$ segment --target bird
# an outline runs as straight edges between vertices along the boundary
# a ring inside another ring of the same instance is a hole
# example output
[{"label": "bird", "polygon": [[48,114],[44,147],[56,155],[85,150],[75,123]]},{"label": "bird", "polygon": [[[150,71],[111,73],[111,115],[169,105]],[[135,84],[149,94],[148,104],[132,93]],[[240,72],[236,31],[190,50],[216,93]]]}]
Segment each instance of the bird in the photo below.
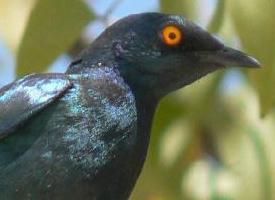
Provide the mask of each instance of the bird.
[{"label": "bird", "polygon": [[204,29],[182,16],[178,15],[159,13],[141,13],[130,15],[119,20],[110,26],[88,47],[75,57],[65,73],[44,73],[27,75],[7,85],[0,89],[0,200],[46,200],[50,199],[65,200],[81,199],[86,200],[124,200],[128,199],[142,170],[150,140],[150,131],[155,111],[161,99],[170,93],[186,86],[214,71],[231,67],[238,67],[259,68],[260,64],[256,59],[238,50],[229,47]]}]

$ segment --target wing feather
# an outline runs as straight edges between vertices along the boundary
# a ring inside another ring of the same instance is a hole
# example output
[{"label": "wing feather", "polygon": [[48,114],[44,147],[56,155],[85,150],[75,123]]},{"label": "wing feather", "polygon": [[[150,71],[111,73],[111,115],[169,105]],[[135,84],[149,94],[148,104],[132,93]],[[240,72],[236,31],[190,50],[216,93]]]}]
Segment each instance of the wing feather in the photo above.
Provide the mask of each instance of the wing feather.
[{"label": "wing feather", "polygon": [[25,77],[10,84],[0,89],[0,141],[4,138],[13,133],[16,129],[30,118],[53,102],[61,96],[67,89],[71,87],[71,83],[65,74],[34,74]]}]

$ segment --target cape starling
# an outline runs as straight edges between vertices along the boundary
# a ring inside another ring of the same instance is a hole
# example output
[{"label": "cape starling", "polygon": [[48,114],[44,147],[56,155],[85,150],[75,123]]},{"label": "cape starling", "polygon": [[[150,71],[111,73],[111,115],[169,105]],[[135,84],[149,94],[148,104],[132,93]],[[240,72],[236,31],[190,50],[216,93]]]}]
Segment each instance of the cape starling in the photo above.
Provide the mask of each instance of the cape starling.
[{"label": "cape starling", "polygon": [[7,200],[89,200],[124,200],[128,198],[140,173],[145,160],[150,136],[150,130],[155,109],[159,101],[162,97],[175,90],[183,87],[216,70],[230,66],[259,67],[259,63],[253,58],[237,50],[227,47],[200,27],[180,16],[156,13],[144,13],[129,16],[118,21],[108,28],[94,41],[92,45],[81,53],[69,67],[66,73],[40,74],[29,75],[0,89],[0,200]]}]

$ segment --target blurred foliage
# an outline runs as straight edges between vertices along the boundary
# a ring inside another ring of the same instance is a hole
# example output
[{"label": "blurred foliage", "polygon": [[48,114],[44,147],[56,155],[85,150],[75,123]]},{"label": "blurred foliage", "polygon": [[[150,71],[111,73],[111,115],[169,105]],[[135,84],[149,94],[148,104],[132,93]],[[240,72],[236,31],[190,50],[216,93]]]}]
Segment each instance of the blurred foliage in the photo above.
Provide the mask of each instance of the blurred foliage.
[{"label": "blurred foliage", "polygon": [[30,11],[34,4],[35,0],[10,0],[12,1],[4,0],[0,0],[0,28],[1,36],[3,36],[10,48],[15,52],[21,39],[22,34],[24,30]]},{"label": "blurred foliage", "polygon": [[225,2],[227,1],[223,0],[220,0],[218,1],[216,7],[217,5],[216,11],[213,16],[212,19],[212,20],[209,24],[208,29],[210,32],[215,33],[219,32],[219,31],[224,20],[225,8]]},{"label": "blurred foliage", "polygon": [[[271,155],[275,150],[275,113],[273,108],[275,95],[272,91],[275,79],[275,42],[275,0],[218,0],[216,7],[208,24],[209,31],[220,35],[230,46],[239,45],[262,62],[264,68],[260,70],[237,71],[244,83],[233,90],[226,87],[225,82],[228,72],[217,72],[205,78],[182,90],[172,94],[161,102],[157,111],[153,128],[149,153],[144,169],[131,198],[133,200],[172,200],[183,199],[206,200],[229,200],[233,199],[270,200],[275,199],[275,157]],[[21,75],[32,72],[43,72],[61,53],[70,51],[71,46],[78,40],[86,25],[92,20],[101,20],[108,22],[109,13],[103,16],[95,16],[94,12],[86,6],[84,1],[78,0],[66,0],[54,1],[38,0],[12,1],[0,0],[0,31],[11,48],[17,53],[18,62],[17,73]],[[189,1],[185,0],[160,0],[160,11],[180,14],[197,21],[202,10],[202,0]],[[114,1],[113,6],[121,1]],[[106,11],[110,12],[115,8],[111,8]]]},{"label": "blurred foliage", "polygon": [[197,12],[197,0],[191,0],[193,1],[187,0],[179,0],[173,1],[173,3],[172,4],[170,0],[160,0],[160,11],[165,13],[180,14],[192,19],[195,19],[198,13]]},{"label": "blurred foliage", "polygon": [[264,68],[259,72],[251,72],[249,75],[252,81],[251,82],[255,85],[260,98],[260,101],[262,109],[262,114],[265,115],[275,103],[275,94],[273,90],[273,86],[275,85],[275,41],[275,11],[274,13],[275,5],[275,0],[243,0],[241,1],[237,0],[228,1],[228,7],[231,13],[231,15],[239,37],[240,37],[243,47],[251,53],[255,55],[259,58],[262,63]]},{"label": "blurred foliage", "polygon": [[80,36],[84,28],[94,17],[93,13],[83,1],[79,0],[61,0],[57,1],[39,0],[36,3],[32,11],[19,47],[19,50],[17,55],[18,59],[17,75],[22,76],[31,73],[45,71],[50,64],[60,55],[65,51],[69,49]]}]

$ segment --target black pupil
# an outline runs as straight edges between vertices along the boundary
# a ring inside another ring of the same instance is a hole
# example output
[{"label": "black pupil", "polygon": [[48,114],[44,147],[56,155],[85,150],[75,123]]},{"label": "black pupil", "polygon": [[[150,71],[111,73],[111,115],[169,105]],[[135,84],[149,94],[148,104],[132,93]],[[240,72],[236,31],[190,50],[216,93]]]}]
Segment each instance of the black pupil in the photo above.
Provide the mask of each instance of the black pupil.
[{"label": "black pupil", "polygon": [[176,34],[174,32],[170,32],[172,33],[169,33],[169,38],[173,40],[174,39],[176,38]]}]

